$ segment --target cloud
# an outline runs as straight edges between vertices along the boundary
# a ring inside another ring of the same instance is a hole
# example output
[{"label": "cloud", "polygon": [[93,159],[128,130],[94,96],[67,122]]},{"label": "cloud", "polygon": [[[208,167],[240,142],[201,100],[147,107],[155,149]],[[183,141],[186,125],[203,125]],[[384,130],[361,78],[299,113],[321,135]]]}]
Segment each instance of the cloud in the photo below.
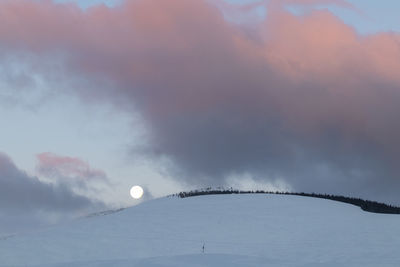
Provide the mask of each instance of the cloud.
[{"label": "cloud", "polygon": [[17,168],[10,158],[4,154],[0,153],[0,216],[1,220],[0,224],[1,230],[0,234],[10,231],[15,231],[30,227],[30,224],[38,225],[56,221],[63,219],[81,215],[94,210],[104,207],[102,203],[93,201],[83,196],[73,193],[67,186],[61,185],[56,185],[42,182],[36,177],[30,176],[23,171]]},{"label": "cloud", "polygon": [[[108,101],[125,110],[140,114],[147,126],[148,134],[144,153],[153,158],[167,158],[175,177],[187,183],[207,186],[224,184],[230,176],[250,175],[256,181],[282,180],[296,190],[348,194],[400,202],[397,192],[400,170],[395,159],[400,156],[400,126],[395,115],[400,112],[400,35],[395,33],[384,33],[362,36],[328,11],[314,11],[307,15],[297,16],[283,10],[269,13],[263,22],[253,26],[252,32],[226,20],[220,10],[207,1],[197,0],[148,0],[128,1],[114,8],[103,6],[93,7],[83,11],[75,5],[54,4],[49,1],[18,1],[3,1],[0,5],[0,43],[8,52],[23,51],[37,55],[62,54],[65,59],[62,70],[95,82],[108,80],[107,86],[90,86],[74,91],[90,101]],[[313,4],[317,1],[286,1],[285,3]],[[323,1],[343,5],[348,5],[343,1]]]},{"label": "cloud", "polygon": [[62,178],[72,180],[79,180],[83,181],[93,179],[106,180],[107,178],[105,172],[101,170],[91,168],[89,164],[78,158],[64,156],[60,156],[49,152],[45,152],[37,155],[38,163],[37,170],[41,175],[52,178],[58,179]]},{"label": "cloud", "polygon": [[37,154],[38,162],[36,168],[37,175],[52,184],[67,186],[72,191],[77,194],[85,196],[93,200],[97,200],[100,202],[105,202],[104,193],[110,192],[109,188],[112,186],[105,172],[101,170],[92,168],[88,163],[78,158],[58,155],[48,152]]}]

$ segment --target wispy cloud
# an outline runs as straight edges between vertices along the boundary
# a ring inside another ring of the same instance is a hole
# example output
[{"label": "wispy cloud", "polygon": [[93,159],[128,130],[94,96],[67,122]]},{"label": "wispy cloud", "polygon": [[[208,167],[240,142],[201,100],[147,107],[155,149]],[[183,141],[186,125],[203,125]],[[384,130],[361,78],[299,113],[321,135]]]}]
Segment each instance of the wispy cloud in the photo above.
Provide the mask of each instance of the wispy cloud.
[{"label": "wispy cloud", "polygon": [[105,172],[101,170],[91,168],[88,163],[78,158],[57,155],[49,152],[45,152],[37,155],[38,163],[37,169],[40,174],[44,176],[56,179],[64,179],[84,181],[92,179],[105,180],[107,179]]},{"label": "wispy cloud", "polygon": [[86,162],[78,158],[74,157],[63,156],[48,152],[37,154],[37,162],[36,171],[38,176],[52,184],[67,186],[71,190],[77,194],[82,195],[94,200],[98,200],[100,202],[113,202],[109,199],[104,199],[104,192],[110,192],[112,186],[106,173],[102,170],[93,168]]}]

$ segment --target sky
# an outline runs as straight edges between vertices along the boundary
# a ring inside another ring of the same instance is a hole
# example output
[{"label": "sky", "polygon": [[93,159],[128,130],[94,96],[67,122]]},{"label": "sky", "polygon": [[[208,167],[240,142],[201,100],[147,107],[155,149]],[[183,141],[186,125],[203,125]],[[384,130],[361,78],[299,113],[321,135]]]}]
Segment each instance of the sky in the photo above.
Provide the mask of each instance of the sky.
[{"label": "sky", "polygon": [[57,222],[99,210],[129,206],[141,203],[129,197],[130,186],[141,185],[146,190],[144,200],[181,191],[212,186],[236,187],[246,189],[280,190],[330,193],[361,197],[400,205],[398,193],[400,171],[396,160],[400,155],[400,127],[396,115],[400,110],[400,20],[396,13],[400,6],[399,1],[323,0],[248,1],[240,0],[170,0],[100,1],[0,0],[0,176],[2,203],[9,203],[0,209],[4,232]]}]

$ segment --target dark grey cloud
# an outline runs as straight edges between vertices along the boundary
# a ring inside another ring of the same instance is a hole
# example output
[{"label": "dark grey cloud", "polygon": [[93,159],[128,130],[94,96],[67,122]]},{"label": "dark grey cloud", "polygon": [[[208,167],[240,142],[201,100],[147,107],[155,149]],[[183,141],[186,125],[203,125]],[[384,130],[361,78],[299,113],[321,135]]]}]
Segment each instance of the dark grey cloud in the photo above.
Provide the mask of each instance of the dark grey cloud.
[{"label": "dark grey cloud", "polygon": [[0,153],[0,235],[7,232],[33,228],[32,226],[44,225],[51,222],[55,222],[64,219],[82,215],[94,210],[104,208],[103,204],[99,202],[95,202],[86,197],[78,195],[73,192],[66,186],[62,184],[51,184],[42,182],[36,177],[28,175],[23,171],[17,168],[10,158],[4,154]]}]

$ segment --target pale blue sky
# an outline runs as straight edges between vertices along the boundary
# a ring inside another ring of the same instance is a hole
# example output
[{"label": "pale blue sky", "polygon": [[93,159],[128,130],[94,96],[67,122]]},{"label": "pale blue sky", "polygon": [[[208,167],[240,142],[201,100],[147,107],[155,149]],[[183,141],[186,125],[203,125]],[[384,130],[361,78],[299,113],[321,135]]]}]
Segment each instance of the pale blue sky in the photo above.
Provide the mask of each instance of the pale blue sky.
[{"label": "pale blue sky", "polygon": [[400,1],[392,0],[379,1],[375,0],[349,0],[347,1],[357,8],[359,12],[343,8],[332,6],[322,6],[319,8],[328,8],[338,16],[346,23],[356,28],[358,32],[365,34],[374,33],[381,31],[395,31],[400,32],[400,19],[399,15],[400,5]]},{"label": "pale blue sky", "polygon": [[[175,192],[179,186],[171,181],[165,182],[168,177],[161,176],[156,167],[142,159],[134,158],[130,155],[132,147],[137,143],[142,143],[143,128],[139,120],[132,119],[132,114],[127,114],[108,105],[85,105],[76,95],[65,93],[77,86],[83,86],[70,77],[61,84],[52,82],[52,78],[46,79],[45,74],[34,71],[29,67],[15,58],[10,58],[0,62],[0,140],[7,140],[0,145],[0,152],[6,153],[15,163],[18,167],[32,176],[36,176],[37,154],[45,152],[50,152],[58,155],[79,158],[88,163],[92,168],[104,170],[112,183],[108,190],[104,190],[104,199],[112,199],[114,204],[128,205],[138,203],[129,196],[129,190],[132,185],[139,184],[148,188],[152,188],[151,194],[159,196]],[[58,64],[56,59],[53,63]]]},{"label": "pale blue sky", "polygon": [[[344,8],[336,7],[332,5],[319,6],[318,8],[328,8],[338,16],[346,23],[355,27],[357,31],[363,34],[375,33],[381,31],[395,31],[400,32],[400,16],[398,15],[400,10],[400,1],[396,0],[387,0],[383,1],[371,0],[348,0],[348,2],[354,5],[361,12],[357,12]],[[103,3],[111,7],[123,2],[123,0],[54,0],[57,2],[76,2],[83,8],[85,8]],[[230,3],[240,4],[252,2],[256,2],[259,0],[226,0]],[[264,14],[261,10],[258,14]]]}]

